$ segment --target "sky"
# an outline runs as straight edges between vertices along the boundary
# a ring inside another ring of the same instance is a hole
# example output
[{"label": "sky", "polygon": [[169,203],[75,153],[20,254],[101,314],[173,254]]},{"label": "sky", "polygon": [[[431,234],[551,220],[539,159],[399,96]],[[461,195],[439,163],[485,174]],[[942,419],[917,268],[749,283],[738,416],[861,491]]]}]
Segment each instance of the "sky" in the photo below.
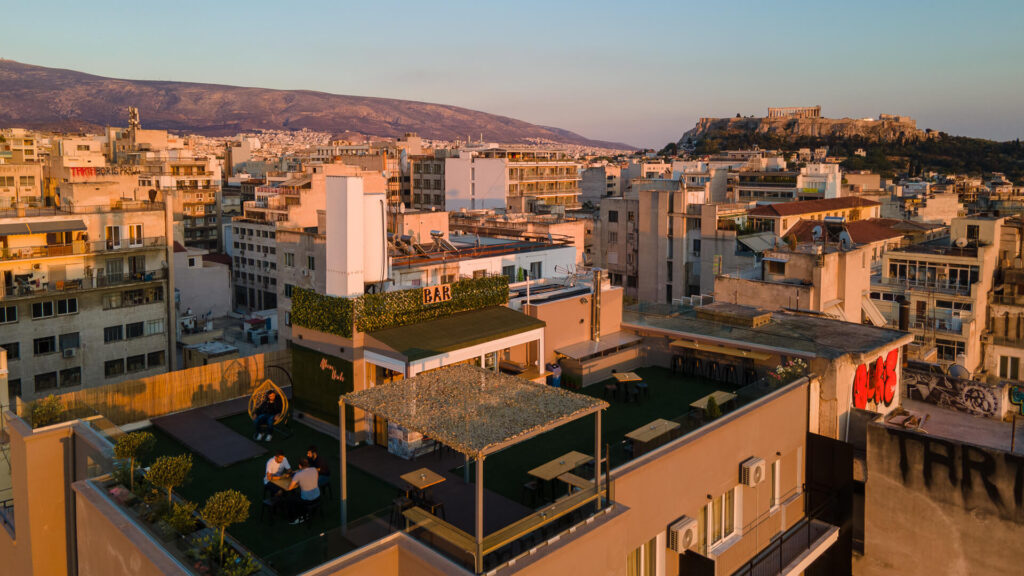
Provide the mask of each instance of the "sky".
[{"label": "sky", "polygon": [[821,105],[825,117],[874,117],[883,112],[916,117],[919,126],[961,135],[1004,140],[1024,138],[1024,1],[799,2],[795,1],[665,2],[450,1],[416,2],[261,1],[90,2],[55,0],[32,2],[0,0],[0,15],[8,24],[0,38],[0,58],[118,78],[203,82],[407,99],[455,105],[570,130],[591,138],[655,148],[676,140],[702,116],[765,115],[769,106]]}]

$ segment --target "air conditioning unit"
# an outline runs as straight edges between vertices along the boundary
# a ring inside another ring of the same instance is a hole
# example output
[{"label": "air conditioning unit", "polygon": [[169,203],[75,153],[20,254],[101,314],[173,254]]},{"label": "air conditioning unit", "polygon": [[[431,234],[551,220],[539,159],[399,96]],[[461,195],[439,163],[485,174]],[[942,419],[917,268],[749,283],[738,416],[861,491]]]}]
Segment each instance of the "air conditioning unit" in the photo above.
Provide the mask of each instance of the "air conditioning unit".
[{"label": "air conditioning unit", "polygon": [[73,348],[68,348],[63,350],[63,357],[66,358],[72,358],[76,356],[77,349]]},{"label": "air conditioning unit", "polygon": [[684,516],[669,526],[667,538],[667,545],[669,549],[677,553],[683,553],[697,545],[698,539],[698,524],[696,519]]},{"label": "air conditioning unit", "polygon": [[766,465],[764,460],[756,457],[752,457],[741,463],[741,468],[740,481],[744,486],[754,487],[764,480],[766,472]]}]

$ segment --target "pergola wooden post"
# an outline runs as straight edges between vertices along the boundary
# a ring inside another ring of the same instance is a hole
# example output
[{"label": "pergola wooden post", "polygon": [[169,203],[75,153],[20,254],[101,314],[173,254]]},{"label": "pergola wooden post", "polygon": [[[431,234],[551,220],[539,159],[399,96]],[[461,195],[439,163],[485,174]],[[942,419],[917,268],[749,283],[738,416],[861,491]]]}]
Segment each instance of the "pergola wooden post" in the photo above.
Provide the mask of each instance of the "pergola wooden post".
[{"label": "pergola wooden post", "polygon": [[341,530],[342,534],[347,534],[347,440],[345,410],[345,405],[342,397],[339,397],[340,451],[341,482],[340,485],[340,514]]}]

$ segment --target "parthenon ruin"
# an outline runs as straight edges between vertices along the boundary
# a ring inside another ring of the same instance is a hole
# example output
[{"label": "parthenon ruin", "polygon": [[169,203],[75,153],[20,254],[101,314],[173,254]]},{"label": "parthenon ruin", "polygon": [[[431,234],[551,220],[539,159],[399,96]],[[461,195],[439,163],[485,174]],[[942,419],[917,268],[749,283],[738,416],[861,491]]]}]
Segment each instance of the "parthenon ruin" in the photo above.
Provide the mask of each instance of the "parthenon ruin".
[{"label": "parthenon ruin", "polygon": [[780,118],[821,118],[821,105],[810,107],[796,107],[768,108],[768,114],[767,118],[771,119]]}]

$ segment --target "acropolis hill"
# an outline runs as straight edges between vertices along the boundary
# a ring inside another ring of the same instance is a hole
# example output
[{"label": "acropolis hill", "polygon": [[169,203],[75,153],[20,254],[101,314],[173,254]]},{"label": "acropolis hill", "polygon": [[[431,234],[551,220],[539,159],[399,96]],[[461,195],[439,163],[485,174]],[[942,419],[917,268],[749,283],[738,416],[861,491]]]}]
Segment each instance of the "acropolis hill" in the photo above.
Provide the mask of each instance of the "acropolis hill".
[{"label": "acropolis hill", "polygon": [[907,116],[880,114],[878,119],[822,118],[820,105],[815,107],[769,108],[767,117],[701,118],[694,128],[684,133],[679,143],[684,143],[689,139],[696,141],[710,133],[726,134],[743,132],[795,138],[804,137],[822,138],[835,137],[841,138],[860,137],[874,141],[921,140],[933,137],[934,133],[918,129],[915,120]]}]

